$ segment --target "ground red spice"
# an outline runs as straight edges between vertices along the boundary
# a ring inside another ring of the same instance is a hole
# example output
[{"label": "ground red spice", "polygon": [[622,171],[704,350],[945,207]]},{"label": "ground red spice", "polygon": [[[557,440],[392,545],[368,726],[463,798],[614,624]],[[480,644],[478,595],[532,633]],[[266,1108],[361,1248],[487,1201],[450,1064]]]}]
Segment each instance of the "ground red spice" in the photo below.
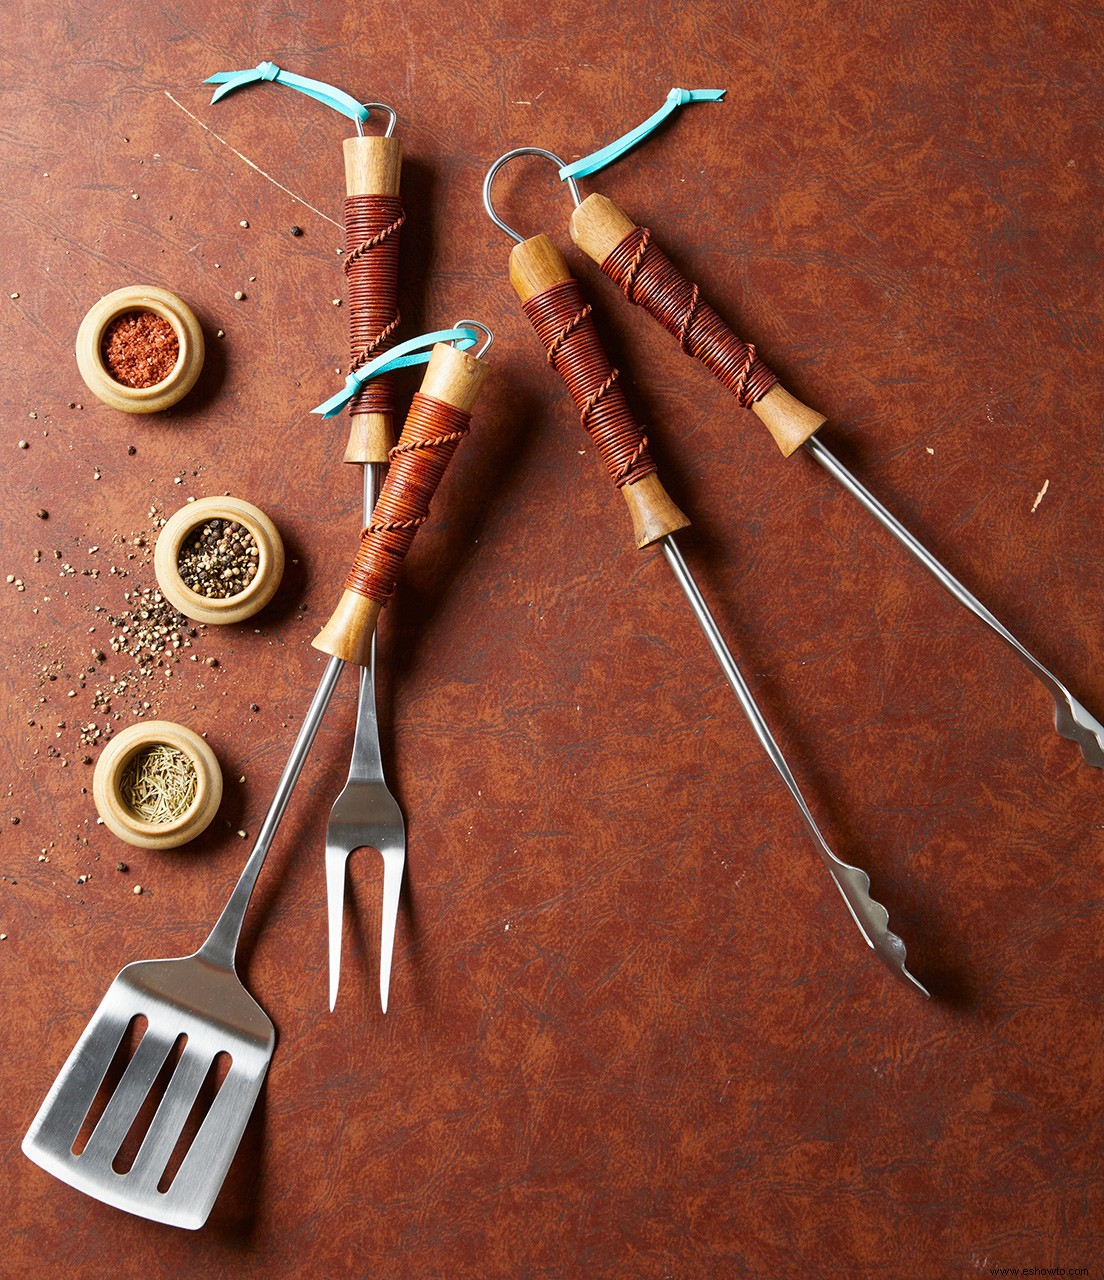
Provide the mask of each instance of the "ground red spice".
[{"label": "ground red spice", "polygon": [[171,324],[161,316],[147,311],[133,311],[119,316],[106,329],[102,344],[102,355],[109,372],[118,383],[134,388],[146,388],[161,382],[172,372],[179,355],[179,341]]}]

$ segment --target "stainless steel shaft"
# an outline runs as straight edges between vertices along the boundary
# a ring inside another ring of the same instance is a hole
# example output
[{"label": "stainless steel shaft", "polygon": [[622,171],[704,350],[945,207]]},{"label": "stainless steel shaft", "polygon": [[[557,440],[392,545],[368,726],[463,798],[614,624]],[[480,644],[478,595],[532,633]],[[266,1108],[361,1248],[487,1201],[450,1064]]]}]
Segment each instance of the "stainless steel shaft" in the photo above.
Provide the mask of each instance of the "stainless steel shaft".
[{"label": "stainless steel shaft", "polygon": [[1055,726],[1062,736],[1078,744],[1086,763],[1104,769],[1104,727],[1074,698],[1063,684],[1001,624],[999,620],[966,589],[850,472],[814,434],[803,446],[869,513],[921,563],[954,598],[994,631],[1044,685],[1055,701]]},{"label": "stainless steel shaft", "polygon": [[341,658],[331,657],[327,665],[294,744],[248,861],[227,904],[199,953],[226,967],[233,968],[238,939],[250,898],[270,846],[306,760],[345,663]]},{"label": "stainless steel shaft", "polygon": [[906,968],[906,945],[888,927],[888,911],[870,896],[870,877],[861,869],[844,862],[833,853],[821,833],[774,738],[732,656],[723,637],[682,556],[673,536],[669,534],[659,542],[669,565],[687,597],[695,617],[752,727],[756,736],[793,797],[820,855],[841,893],[863,937],[892,971],[908,985],[926,997],[930,994]]}]

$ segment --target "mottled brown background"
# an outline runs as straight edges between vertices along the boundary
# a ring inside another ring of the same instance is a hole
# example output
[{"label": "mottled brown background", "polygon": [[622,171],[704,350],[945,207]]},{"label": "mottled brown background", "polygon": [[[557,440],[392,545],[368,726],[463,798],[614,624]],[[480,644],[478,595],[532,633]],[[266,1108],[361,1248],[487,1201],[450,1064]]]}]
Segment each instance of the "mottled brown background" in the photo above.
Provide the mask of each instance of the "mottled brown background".
[{"label": "mottled brown background", "polygon": [[[973,1277],[997,1265],[1104,1267],[1100,1162],[1103,776],[1054,734],[1043,688],[803,454],[784,464],[759,426],[571,250],[653,439],[670,490],[696,521],[682,546],[831,844],[869,870],[933,1002],[900,988],[862,943],[659,557],[632,549],[627,519],[506,284],[507,241],[482,214],[478,187],[491,160],[520,143],[580,156],[652,113],[672,85],[728,87],[725,105],[691,107],[634,157],[590,182],[645,222],[796,392],[832,417],[825,436],[856,471],[1099,716],[1104,710],[1101,578],[1100,8],[1082,3],[746,4],[399,5],[15,3],[1,52],[3,525],[4,621],[0,915],[3,1015],[0,1272],[6,1276]],[[80,1196],[25,1160],[18,1145],[49,1084],[119,966],[196,947],[227,896],[260,821],[324,661],[308,644],[335,599],[358,527],[359,478],[340,462],[345,427],[307,414],[335,386],[345,347],[337,228],[288,194],[339,220],[343,120],[288,91],[257,86],[210,107],[205,75],[265,59],[395,105],[405,150],[404,335],[474,314],[495,328],[495,375],[381,627],[388,768],[409,819],[409,857],[389,1015],[376,1002],[377,859],[353,860],[358,922],[336,1015],[327,1013],[322,831],[348,762],[355,682],[344,680],[264,872],[245,935],[240,968],[280,1032],[268,1086],[221,1200],[199,1235],[151,1225]],[[229,779],[224,809],[203,841],[177,855],[128,851],[96,824],[74,724],[92,718],[91,685],[65,697],[127,586],[152,580],[115,542],[186,499],[230,490],[276,518],[296,563],[258,621],[195,642],[219,668],[185,662],[145,696],[153,712],[206,730]],[[201,316],[211,351],[201,385],[176,409],[151,421],[109,411],[82,388],[71,351],[80,317],[103,292],[145,280],[177,290]],[[500,203],[527,233],[548,230],[566,250],[568,202],[540,166],[504,174]]]}]

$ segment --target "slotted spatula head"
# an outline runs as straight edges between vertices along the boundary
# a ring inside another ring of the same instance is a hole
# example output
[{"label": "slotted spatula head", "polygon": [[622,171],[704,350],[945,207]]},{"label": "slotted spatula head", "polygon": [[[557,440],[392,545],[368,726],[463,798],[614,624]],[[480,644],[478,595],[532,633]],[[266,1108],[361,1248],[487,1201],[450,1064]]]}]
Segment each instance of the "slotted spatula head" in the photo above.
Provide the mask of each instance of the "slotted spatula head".
[{"label": "slotted spatula head", "polygon": [[[152,1220],[195,1230],[204,1224],[222,1185],[260,1091],[275,1045],[274,1025],[233,972],[197,953],[191,957],[131,963],[119,973],[59,1074],[22,1143],[23,1153],[57,1178],[106,1203]],[[147,1021],[146,1029],[83,1149],[74,1154],[79,1134],[131,1022],[141,1014]],[[116,1170],[120,1149],[170,1054],[182,1036],[187,1039],[133,1163],[124,1173]],[[165,1171],[218,1054],[228,1055],[230,1066],[177,1171],[166,1185]]]}]

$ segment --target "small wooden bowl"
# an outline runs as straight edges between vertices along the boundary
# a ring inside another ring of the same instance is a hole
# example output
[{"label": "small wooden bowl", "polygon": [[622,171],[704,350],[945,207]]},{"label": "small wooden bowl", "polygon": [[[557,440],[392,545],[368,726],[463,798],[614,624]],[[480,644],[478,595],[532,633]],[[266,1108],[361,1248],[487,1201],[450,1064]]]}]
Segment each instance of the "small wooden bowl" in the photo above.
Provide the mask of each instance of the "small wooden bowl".
[{"label": "small wooden bowl", "polygon": [[[151,721],[130,726],[114,737],[99,757],[93,777],[93,795],[96,808],[105,825],[122,840],[136,847],[164,850],[177,847],[200,835],[213,819],[221,801],[223,790],[222,774],[215,754],[203,738],[187,727],[167,721]],[[130,763],[140,751],[162,744],[175,748],[187,756],[196,772],[197,785],[195,798],[185,813],[170,823],[160,824],[145,821],[136,816],[122,795],[122,780]]]},{"label": "small wooden bowl", "polygon": [[[115,291],[100,299],[87,313],[79,328],[76,343],[77,364],[82,377],[90,391],[110,407],[129,413],[151,413],[163,410],[177,403],[195,384],[203,365],[205,348],[202,330],[193,312],[178,296],[158,286],[128,286]],[[122,314],[145,311],[160,316],[172,326],[179,344],[177,361],[169,375],[159,383],[143,388],[127,386],[113,377],[104,360],[103,341],[106,330]]]},{"label": "small wooden bowl", "polygon": [[[162,595],[184,615],[199,622],[220,625],[239,622],[254,615],[270,601],[280,583],[285,561],[283,543],[273,522],[256,506],[234,497],[209,497],[182,507],[167,521],[159,534],[154,557],[155,572]],[[247,587],[236,595],[212,599],[194,592],[183,580],[178,569],[179,554],[189,535],[208,520],[217,518],[240,523],[252,534],[259,552],[257,573]]]}]

